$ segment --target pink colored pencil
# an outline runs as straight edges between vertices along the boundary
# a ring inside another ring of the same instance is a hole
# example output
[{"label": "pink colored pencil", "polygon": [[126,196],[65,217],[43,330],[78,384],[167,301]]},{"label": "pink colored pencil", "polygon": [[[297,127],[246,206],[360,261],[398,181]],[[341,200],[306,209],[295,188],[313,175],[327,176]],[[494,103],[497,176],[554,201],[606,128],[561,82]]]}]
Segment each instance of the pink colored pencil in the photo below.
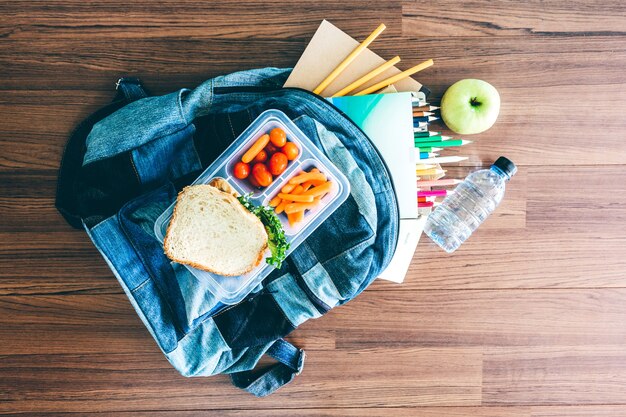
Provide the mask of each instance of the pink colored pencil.
[{"label": "pink colored pencil", "polygon": [[423,188],[441,186],[451,186],[459,184],[463,180],[455,179],[439,179],[441,180],[436,180],[418,181],[417,183],[417,187],[421,189]]},{"label": "pink colored pencil", "polygon": [[418,208],[422,208],[433,207],[434,203],[433,201],[428,201],[426,202],[418,202]]},{"label": "pink colored pencil", "polygon": [[420,197],[437,197],[446,196],[448,192],[446,191],[448,190],[432,190],[430,191],[418,191],[417,196]]}]

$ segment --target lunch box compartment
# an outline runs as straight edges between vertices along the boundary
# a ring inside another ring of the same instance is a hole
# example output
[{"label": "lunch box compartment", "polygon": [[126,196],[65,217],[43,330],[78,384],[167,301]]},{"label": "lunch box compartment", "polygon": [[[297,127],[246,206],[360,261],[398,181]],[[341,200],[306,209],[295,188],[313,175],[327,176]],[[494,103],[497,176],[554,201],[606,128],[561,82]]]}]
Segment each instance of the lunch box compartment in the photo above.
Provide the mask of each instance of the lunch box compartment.
[{"label": "lunch box compartment", "polygon": [[[216,178],[224,178],[240,195],[250,194],[250,202],[255,205],[268,205],[269,201],[279,193],[281,188],[288,183],[290,179],[302,172],[317,167],[334,185],[332,190],[324,196],[317,207],[305,212],[303,220],[292,227],[289,223],[285,214],[279,214],[290,248],[287,252],[287,256],[346,200],[350,192],[350,185],[347,179],[331,162],[282,111],[274,110],[267,110],[260,115],[192,184],[205,184]],[[233,170],[235,165],[258,138],[278,126],[286,132],[287,141],[295,143],[299,150],[298,157],[289,163],[285,171],[274,179],[271,185],[262,189],[256,189],[246,179],[242,180],[234,177]],[[266,263],[265,259],[271,255],[268,249],[264,258],[257,267],[247,274],[236,277],[223,276],[203,271],[184,265],[196,278],[206,283],[208,288],[222,303],[231,305],[237,303],[258,287],[266,276],[270,274],[274,267]],[[157,219],[154,226],[154,233],[162,244],[176,203],[174,201]]]},{"label": "lunch box compartment", "polygon": [[295,169],[282,180],[280,187],[276,187],[272,193],[264,200],[263,205],[268,205],[270,201],[280,193],[282,187],[288,183],[290,179],[304,172],[309,172],[311,169],[316,168],[326,175],[327,179],[332,182],[333,186],[332,190],[325,195],[317,206],[312,209],[305,212],[303,220],[294,225],[290,225],[286,215],[284,212],[278,215],[287,236],[299,234],[298,233],[310,223],[316,219],[324,210],[332,208],[330,203],[334,201],[337,195],[341,194],[342,188],[342,183],[329,172],[316,160],[312,159],[306,159]]}]

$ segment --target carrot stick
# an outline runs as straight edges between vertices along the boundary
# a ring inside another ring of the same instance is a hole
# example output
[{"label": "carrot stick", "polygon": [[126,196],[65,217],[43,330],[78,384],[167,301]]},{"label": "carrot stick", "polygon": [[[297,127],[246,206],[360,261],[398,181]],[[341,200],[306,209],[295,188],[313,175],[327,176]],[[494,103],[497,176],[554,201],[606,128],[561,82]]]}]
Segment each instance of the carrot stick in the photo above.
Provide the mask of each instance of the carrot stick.
[{"label": "carrot stick", "polygon": [[300,184],[310,180],[319,180],[326,181],[326,177],[324,174],[320,173],[315,173],[311,172],[309,173],[304,173],[296,176],[289,180],[289,184]]},{"label": "carrot stick", "polygon": [[281,188],[281,192],[284,193],[290,193],[296,186],[297,185],[291,184],[287,184]]},{"label": "carrot stick", "polygon": [[304,195],[300,194],[300,195],[291,194],[279,193],[278,196],[279,197],[283,200],[293,201],[298,202],[313,202],[314,196],[312,195]]},{"label": "carrot stick", "polygon": [[281,203],[282,199],[278,196],[276,196],[269,202],[269,206],[272,207],[276,207]]},{"label": "carrot stick", "polygon": [[327,193],[332,190],[333,184],[330,180],[328,182],[310,189],[303,194],[305,195],[320,196]]},{"label": "carrot stick", "polygon": [[294,220],[294,224],[295,223],[302,221],[304,216],[304,211],[298,211],[300,212],[292,213],[292,215]]},{"label": "carrot stick", "polygon": [[287,201],[283,200],[282,200],[280,204],[277,206],[275,210],[276,214],[279,214],[283,212],[285,208],[286,204],[287,206]]},{"label": "carrot stick", "polygon": [[242,157],[241,161],[245,163],[249,163],[256,157],[259,152],[265,148],[269,142],[270,138],[268,134],[264,134],[246,151]]},{"label": "carrot stick", "polygon": [[285,205],[284,211],[288,214],[302,211],[309,210],[315,207],[319,202],[320,201],[312,201],[314,202],[306,203],[289,203]]},{"label": "carrot stick", "polygon": [[300,211],[298,212],[286,214],[290,225],[293,226],[297,223],[303,220],[304,212]]}]

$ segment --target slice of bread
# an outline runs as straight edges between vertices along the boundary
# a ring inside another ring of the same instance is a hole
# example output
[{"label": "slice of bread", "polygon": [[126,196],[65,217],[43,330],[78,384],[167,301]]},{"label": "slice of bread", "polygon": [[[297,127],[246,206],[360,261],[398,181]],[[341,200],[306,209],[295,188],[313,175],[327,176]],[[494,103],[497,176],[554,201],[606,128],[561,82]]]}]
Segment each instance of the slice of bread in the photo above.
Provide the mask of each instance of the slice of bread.
[{"label": "slice of bread", "polygon": [[254,269],[262,260],[267,247],[268,237],[264,226],[258,218],[250,212],[233,196],[210,185],[193,185],[185,188],[179,193],[172,217],[164,241],[164,250],[168,258],[176,262],[189,265],[195,268],[221,275],[230,276],[242,275]]}]

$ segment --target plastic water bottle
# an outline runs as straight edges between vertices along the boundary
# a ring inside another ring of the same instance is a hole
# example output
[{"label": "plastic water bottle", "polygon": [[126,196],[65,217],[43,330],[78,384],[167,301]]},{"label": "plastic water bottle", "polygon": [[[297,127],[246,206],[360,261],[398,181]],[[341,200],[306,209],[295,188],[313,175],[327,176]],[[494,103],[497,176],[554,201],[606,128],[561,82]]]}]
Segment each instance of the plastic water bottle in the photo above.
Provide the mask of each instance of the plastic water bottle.
[{"label": "plastic water bottle", "polygon": [[504,157],[499,157],[490,168],[474,172],[458,185],[452,194],[448,195],[441,204],[429,215],[424,229],[426,234],[437,244],[448,253],[454,252],[478,227],[496,208],[504,196],[506,182],[516,173],[517,169],[513,162]]}]

